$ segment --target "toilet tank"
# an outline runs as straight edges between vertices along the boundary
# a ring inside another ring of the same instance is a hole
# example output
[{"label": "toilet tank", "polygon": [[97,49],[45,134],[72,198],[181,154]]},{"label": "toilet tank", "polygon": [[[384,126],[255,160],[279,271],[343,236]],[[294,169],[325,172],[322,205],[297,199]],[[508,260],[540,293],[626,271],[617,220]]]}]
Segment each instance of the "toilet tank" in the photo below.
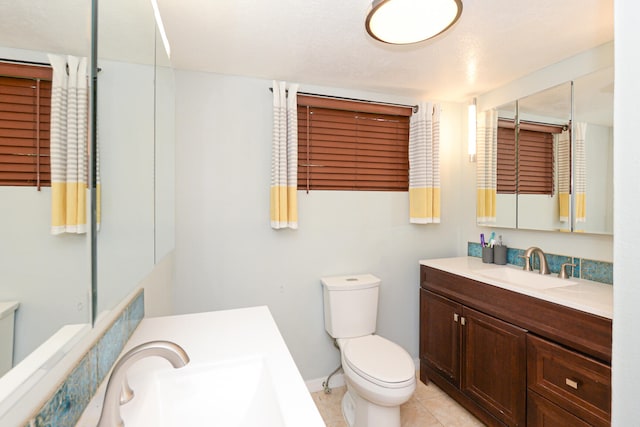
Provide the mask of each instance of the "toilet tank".
[{"label": "toilet tank", "polygon": [[349,338],[363,336],[374,333],[376,328],[378,300],[378,291],[380,283],[380,279],[370,274],[354,275],[327,277],[321,279],[323,287],[324,313],[325,329],[333,338]]}]

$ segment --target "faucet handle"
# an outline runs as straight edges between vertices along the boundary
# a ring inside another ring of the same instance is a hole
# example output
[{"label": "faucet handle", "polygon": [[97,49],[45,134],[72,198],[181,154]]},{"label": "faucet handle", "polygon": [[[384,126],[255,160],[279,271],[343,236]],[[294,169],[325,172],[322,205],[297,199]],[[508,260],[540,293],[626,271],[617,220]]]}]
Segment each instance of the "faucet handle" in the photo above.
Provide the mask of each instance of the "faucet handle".
[{"label": "faucet handle", "polygon": [[564,279],[569,279],[569,277],[573,274],[568,275],[566,269],[567,266],[571,266],[572,268],[572,274],[573,272],[573,267],[577,267],[575,266],[577,265],[569,262],[565,263],[563,263],[559,272],[558,277]]},{"label": "faucet handle", "polygon": [[530,257],[526,255],[518,255],[519,258],[523,258],[524,259],[524,263],[523,270],[526,271],[532,271],[531,263],[530,261]]}]

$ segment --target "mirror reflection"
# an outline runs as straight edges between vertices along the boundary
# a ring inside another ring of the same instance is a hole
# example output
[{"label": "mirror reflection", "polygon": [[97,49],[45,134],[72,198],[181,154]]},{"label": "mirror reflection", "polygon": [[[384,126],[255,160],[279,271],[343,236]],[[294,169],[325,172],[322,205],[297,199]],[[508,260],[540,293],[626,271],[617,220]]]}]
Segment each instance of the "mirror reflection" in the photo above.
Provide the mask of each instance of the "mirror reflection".
[{"label": "mirror reflection", "polygon": [[[613,68],[611,67],[579,78],[503,105],[494,110],[478,113],[478,225],[484,226],[551,231],[566,231],[607,234],[612,234],[613,178]],[[495,186],[495,200],[479,197],[487,190],[481,187],[493,182]],[[485,131],[488,116],[494,117],[492,133]]]},{"label": "mirror reflection", "polygon": [[517,107],[515,101],[497,107],[494,111],[493,116],[497,117],[495,122],[491,121],[491,126],[495,126],[496,148],[496,162],[490,166],[491,169],[495,168],[496,191],[495,198],[495,210],[494,215],[487,215],[483,220],[479,220],[477,224],[497,227],[512,228],[517,228],[517,195],[515,190],[516,178],[515,151],[515,128]]},{"label": "mirror reflection", "polygon": [[584,154],[584,198],[576,201],[576,206],[582,205],[582,210],[576,209],[574,217],[574,231],[579,232],[605,234],[613,234],[613,101],[614,71],[612,67],[582,77],[574,81],[574,127],[580,125],[582,133],[575,132],[576,140],[581,134],[584,140],[575,146],[576,151],[582,149]]},{"label": "mirror reflection", "polygon": [[[161,46],[156,52],[156,32],[152,6],[148,0],[114,0],[100,3],[99,17],[98,134],[102,191],[101,209],[102,219],[98,237],[98,298],[97,317],[110,310],[140,284],[156,262],[173,250],[173,75],[168,59]],[[3,206],[13,206],[0,212],[2,234],[10,244],[0,245],[4,280],[0,285],[0,301],[18,301],[20,305],[16,312],[14,364],[22,360],[60,328],[70,324],[81,324],[88,329],[90,320],[91,255],[88,236],[66,235],[52,236],[50,219],[51,201],[50,188],[0,187]],[[46,63],[49,52],[90,57],[90,2],[79,7],[76,1],[62,3],[36,0],[28,3],[5,2],[0,7],[0,58]],[[33,17],[33,7],[43,11],[38,20]]]},{"label": "mirror reflection", "polygon": [[[53,335],[68,335],[69,325],[75,330],[85,330],[90,320],[90,255],[87,234],[68,234],[52,235],[52,198],[51,187],[45,184],[39,190],[33,186],[0,185],[0,197],[4,209],[0,210],[0,233],[3,237],[0,253],[3,277],[0,283],[0,302],[13,301],[18,303],[13,328],[9,330],[15,334],[13,352],[8,341],[0,343],[4,359],[0,375],[23,360]],[[3,2],[0,6],[0,58],[5,63],[49,66],[49,54],[90,57],[90,2],[65,3],[35,0],[28,2]],[[24,129],[0,129],[0,137],[4,142],[20,137]],[[49,107],[43,107],[38,116],[49,125]],[[18,95],[14,88],[2,93],[3,101]],[[48,162],[48,148],[43,148],[40,158]],[[0,155],[16,157],[16,150],[12,149]],[[43,130],[41,137],[48,140],[50,133]],[[26,120],[27,112],[23,111],[18,114]],[[33,10],[38,10],[38,19],[34,18]],[[5,74],[6,79],[15,77]],[[3,334],[2,339],[10,340]]]},{"label": "mirror reflection", "polygon": [[147,0],[99,2],[98,66],[101,70],[98,76],[98,99],[97,112],[102,192],[101,208],[102,222],[98,237],[97,261],[98,265],[98,317],[112,308],[132,291],[154,266],[154,95],[155,23],[151,3]]},{"label": "mirror reflection", "polygon": [[518,164],[517,175],[517,224],[519,229],[540,230],[570,230],[569,205],[570,183],[570,159],[571,83],[566,83],[518,100],[517,141]]}]

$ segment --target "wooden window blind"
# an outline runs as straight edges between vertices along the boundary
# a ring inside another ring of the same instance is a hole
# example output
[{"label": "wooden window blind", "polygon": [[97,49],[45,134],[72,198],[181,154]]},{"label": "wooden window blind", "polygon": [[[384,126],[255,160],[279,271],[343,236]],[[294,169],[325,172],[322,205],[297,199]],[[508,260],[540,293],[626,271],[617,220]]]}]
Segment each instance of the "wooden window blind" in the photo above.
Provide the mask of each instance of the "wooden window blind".
[{"label": "wooden window blind", "polygon": [[513,121],[500,119],[498,125],[497,174],[497,193],[502,194],[533,194],[554,195],[554,141],[553,134],[562,132],[562,126],[550,125],[536,123],[520,122],[520,127],[518,135],[518,143],[516,148],[515,130]]},{"label": "wooden window blind", "polygon": [[520,128],[518,139],[518,194],[536,194],[553,195],[554,191],[554,163],[553,136],[551,133],[525,129]]},{"label": "wooden window blind", "polygon": [[7,186],[45,186],[50,186],[51,178],[50,174],[49,139],[52,71],[51,67],[0,62],[0,185]]},{"label": "wooden window blind", "polygon": [[408,158],[409,118],[412,112],[411,107],[401,107],[338,99],[303,95],[298,94],[298,190],[408,191]]},{"label": "wooden window blind", "polygon": [[499,126],[497,134],[497,194],[516,194],[517,173],[516,168],[516,157],[515,134],[514,128],[503,127]]}]

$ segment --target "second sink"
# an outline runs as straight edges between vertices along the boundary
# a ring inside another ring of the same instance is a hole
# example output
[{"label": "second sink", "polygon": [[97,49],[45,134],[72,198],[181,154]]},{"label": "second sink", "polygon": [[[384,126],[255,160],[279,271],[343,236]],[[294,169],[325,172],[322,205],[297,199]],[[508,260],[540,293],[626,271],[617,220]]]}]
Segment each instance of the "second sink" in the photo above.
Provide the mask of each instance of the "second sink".
[{"label": "second sink", "polygon": [[172,427],[191,425],[217,425],[233,427],[251,427],[261,425],[278,427],[285,425],[267,360],[261,357],[248,357],[250,358],[207,364],[190,364],[179,370],[163,370],[154,374],[145,383],[146,387],[135,387],[136,396],[132,401],[121,407],[122,416],[127,427],[147,426]]},{"label": "second sink", "polygon": [[500,267],[498,268],[478,270],[474,272],[479,275],[515,286],[542,290],[568,286],[577,284],[577,282],[565,279],[561,279],[547,275],[541,275],[536,273],[524,271],[507,267]]}]

